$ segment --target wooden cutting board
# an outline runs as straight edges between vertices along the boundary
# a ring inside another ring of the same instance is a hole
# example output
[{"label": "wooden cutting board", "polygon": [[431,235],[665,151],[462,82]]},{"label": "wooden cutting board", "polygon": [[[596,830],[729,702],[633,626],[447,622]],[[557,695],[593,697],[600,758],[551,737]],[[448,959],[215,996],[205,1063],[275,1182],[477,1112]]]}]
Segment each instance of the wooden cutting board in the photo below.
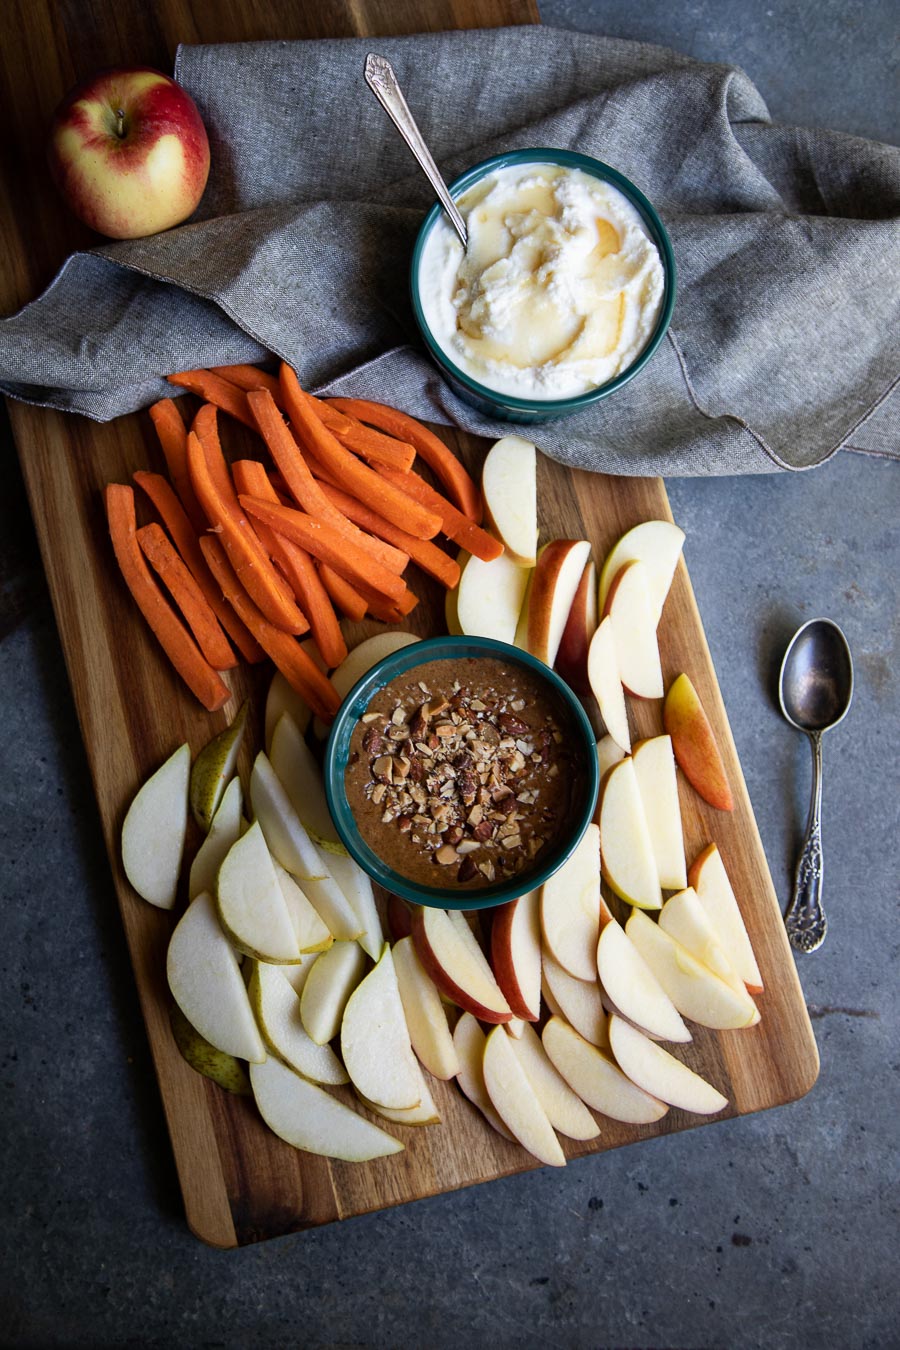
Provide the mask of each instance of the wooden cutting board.
[{"label": "wooden cutting board", "polygon": [[[146,413],[106,425],[10,402],[9,412],[62,639],[190,1225],[195,1234],[216,1246],[238,1245],[529,1169],[531,1157],[493,1133],[452,1085],[435,1085],[442,1126],[405,1132],[406,1152],[365,1166],[335,1163],[293,1151],[264,1128],[250,1100],[232,1097],[186,1067],[170,1035],[164,965],[172,918],[135,898],[121,872],[117,843],[124,810],[137,785],[185,738],[195,752],[230,718],[247,691],[254,697],[257,736],[263,684],[259,672],[233,679],[234,700],[222,713],[210,718],[184,693],[116,578],[99,493],[109,480],[126,481],[138,467],[162,467]],[[98,0],[74,10],[65,0],[13,0],[4,11],[5,27],[16,38],[0,46],[4,140],[2,227],[6,265],[0,280],[3,313],[33,299],[69,253],[94,241],[60,206],[44,168],[43,139],[52,108],[71,85],[102,65],[150,64],[171,70],[177,43],[381,34],[533,22],[539,17],[532,0],[330,0],[250,0],[230,6],[173,0],[161,7],[132,0]],[[792,1100],[810,1089],[818,1070],[816,1046],[684,563],[679,568],[660,628],[661,654],[667,682],[683,669],[691,675],[723,745],[737,804],[732,816],[711,810],[683,783],[682,803],[689,859],[712,838],[719,844],[742,904],[766,985],[760,1025],[751,1030],[718,1034],[698,1031],[684,1058],[729,1096],[732,1114],[744,1114]],[[663,482],[573,473],[543,459],[539,484],[542,537],[588,537],[599,561],[620,532],[643,519],[671,518]],[[565,1144],[570,1158],[705,1123],[673,1109],[657,1126],[635,1128],[604,1121],[601,1137],[589,1144]],[[415,632],[443,631],[441,597],[417,578],[422,603],[413,615]],[[632,704],[635,728],[642,737],[660,732],[660,703]],[[442,434],[477,471],[485,444],[444,430]]]}]

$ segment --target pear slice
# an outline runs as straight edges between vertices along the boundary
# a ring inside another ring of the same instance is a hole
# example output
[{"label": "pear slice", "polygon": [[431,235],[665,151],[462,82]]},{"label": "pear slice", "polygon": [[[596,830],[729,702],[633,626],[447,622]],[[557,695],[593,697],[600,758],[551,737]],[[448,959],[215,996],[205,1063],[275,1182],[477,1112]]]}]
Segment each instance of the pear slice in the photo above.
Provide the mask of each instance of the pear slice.
[{"label": "pear slice", "polygon": [[217,735],[201,750],[194,763],[190,777],[190,805],[195,820],[204,831],[208,831],[221,801],[227,784],[234,774],[240,749],[247,723],[249,703],[245,700],[231,724]]},{"label": "pear slice", "polygon": [[638,950],[619,923],[611,918],[603,926],[597,948],[597,962],[602,993],[610,1008],[654,1037],[687,1044],[692,1038],[679,1013]]},{"label": "pear slice", "polygon": [[371,880],[355,860],[345,853],[341,854],[329,852],[326,860],[329,871],[351,906],[358,922],[363,925],[363,930],[358,939],[360,946],[373,960],[377,961],[384,942],[384,935],[376,904]]},{"label": "pear slice", "polygon": [[141,787],[133,800],[123,823],[121,841],[123,867],[130,883],[141,897],[159,908],[171,909],[175,902],[188,820],[188,785],[190,770],[190,749],[183,743]]},{"label": "pear slice", "polygon": [[273,1056],[263,1064],[251,1066],[250,1079],[257,1106],[265,1122],[274,1133],[294,1147],[311,1153],[352,1162],[361,1162],[402,1152],[404,1145],[319,1087],[301,1077]]},{"label": "pear slice", "polygon": [[300,1000],[279,967],[253,961],[248,987],[250,1002],[264,1040],[268,1047],[292,1068],[309,1080],[325,1084],[338,1085],[349,1081],[342,1064],[329,1045],[315,1043],[306,1032],[302,1021]]},{"label": "pear slice", "polygon": [[484,1078],[483,1065],[486,1037],[479,1023],[471,1013],[465,1011],[457,1022],[453,1035],[454,1046],[459,1060],[458,1085],[463,1093],[481,1113],[494,1130],[509,1142],[517,1142],[497,1113],[488,1094]]},{"label": "pear slice", "polygon": [[269,757],[273,769],[282,784],[295,811],[313,840],[328,851],[344,851],[328,809],[323,780],[319,766],[305,739],[290,714],[285,712],[280,718],[273,732]]},{"label": "pear slice", "polygon": [[309,952],[302,955],[299,963],[278,967],[280,971],[291,986],[299,999],[302,995],[303,990],[312,968],[320,954],[316,952]]},{"label": "pear slice", "polygon": [[749,1026],[756,1019],[757,1009],[745,988],[739,994],[698,960],[679,942],[641,911],[635,909],[625,925],[626,933],[680,1013],[700,1025],[719,1030],[726,1030]]},{"label": "pear slice", "polygon": [[358,943],[338,941],[319,956],[305,981],[301,998],[300,1010],[304,1027],[315,1044],[324,1045],[338,1035],[346,1006],[351,995],[362,979],[366,966],[366,957]]},{"label": "pear slice", "polygon": [[496,1025],[488,1035],[485,1042],[483,1068],[485,1085],[495,1110],[521,1145],[541,1162],[551,1166],[565,1166],[566,1159],[550,1121],[533,1088],[513,1048],[513,1041],[501,1025]]},{"label": "pear slice", "polygon": [[176,1044],[185,1061],[197,1072],[215,1082],[224,1089],[236,1095],[247,1096],[251,1091],[247,1072],[242,1062],[232,1055],[218,1050],[192,1026],[177,1003],[172,1002],[169,1009],[170,1023]]},{"label": "pear slice", "polygon": [[[350,690],[363,675],[384,657],[420,639],[415,635],[394,629],[378,632],[358,643],[331,674],[331,681],[341,699],[345,698]],[[314,733],[320,738],[327,737],[329,729],[317,716],[314,720]]]},{"label": "pear slice", "polygon": [[361,1099],[368,1108],[390,1122],[412,1126],[427,1126],[441,1123],[441,1118],[424,1075],[419,1068],[419,1084],[420,1102],[418,1106],[404,1110],[387,1108]]},{"label": "pear slice", "polygon": [[646,1092],[673,1106],[699,1114],[715,1114],[728,1107],[728,1100],[711,1085],[659,1045],[649,1039],[633,1026],[614,1015],[610,1020],[610,1038],[612,1050],[620,1067],[629,1078]]},{"label": "pear slice", "polygon": [[603,874],[607,883],[620,898],[632,905],[647,909],[659,909],[663,903],[656,860],[632,758],[626,757],[609,770],[602,784],[599,811],[600,848]]},{"label": "pear slice", "polygon": [[188,891],[190,901],[203,891],[214,893],[221,864],[232,846],[241,837],[242,805],[242,794],[239,779],[234,777],[228,785],[214,817],[208,834],[201,844],[190,868]]},{"label": "pear slice", "polygon": [[218,1051],[253,1062],[262,1062],[266,1057],[266,1051],[254,1018],[236,955],[220,926],[212,897],[203,892],[190,905],[173,931],[167,951],[167,978],[173,997],[190,1024]]},{"label": "pear slice", "polygon": [[572,1089],[552,1061],[533,1027],[523,1021],[521,1037],[512,1039],[515,1054],[552,1126],[566,1137],[578,1140],[589,1140],[599,1136],[600,1128],[579,1096]]},{"label": "pear slice", "polygon": [[424,1066],[438,1079],[447,1080],[459,1074],[459,1060],[448,1025],[447,1016],[437,988],[423,967],[418,957],[411,937],[407,936],[396,943],[393,949],[393,956],[401,999],[413,1049]]},{"label": "pear slice", "polygon": [[340,1042],[343,1060],[354,1086],[369,1101],[390,1109],[408,1110],[421,1103],[419,1067],[412,1051],[389,944],[385,944],[380,960],[350,996],[342,1020]]},{"label": "pear slice", "polygon": [[352,941],[361,935],[362,927],[353,910],[296,813],[285,790],[266,756],[261,753],[256,756],[251,776],[250,795],[253,809],[272,854],[297,880],[306,896],[336,939]]},{"label": "pear slice", "polygon": [[260,825],[255,821],[248,831],[232,847],[220,868],[217,886],[217,901],[219,917],[224,932],[235,947],[246,955],[276,964],[296,962],[301,955],[292,918],[286,903]]},{"label": "pear slice", "polygon": [[611,1119],[633,1124],[649,1124],[661,1119],[668,1111],[667,1105],[632,1082],[608,1056],[581,1036],[560,1017],[552,1017],[546,1025],[543,1034],[543,1046],[550,1060],[564,1080],[583,1102]]},{"label": "pear slice", "polygon": [[[264,734],[267,753],[270,749],[274,730],[282,714],[287,713],[291,716],[300,733],[305,735],[312,716],[309,706],[299,693],[291,686],[280,671],[276,671],[270,684],[266,702],[264,718]],[[314,639],[304,639],[299,645],[324,672],[326,668]]]},{"label": "pear slice", "polygon": [[292,876],[281,865],[276,858],[271,858],[282,894],[292,920],[300,952],[304,954],[317,954],[326,950],[332,945],[333,938],[323,921]]}]

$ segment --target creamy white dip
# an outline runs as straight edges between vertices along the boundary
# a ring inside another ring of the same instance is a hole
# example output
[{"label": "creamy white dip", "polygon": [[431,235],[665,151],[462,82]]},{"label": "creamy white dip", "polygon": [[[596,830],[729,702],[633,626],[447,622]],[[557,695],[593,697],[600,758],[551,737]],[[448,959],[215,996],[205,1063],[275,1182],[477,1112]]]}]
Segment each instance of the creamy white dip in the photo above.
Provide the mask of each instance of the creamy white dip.
[{"label": "creamy white dip", "polygon": [[422,253],[418,281],[424,317],[435,340],[455,365],[481,384],[499,392],[530,399],[549,400],[580,395],[612,380],[635,360],[653,333],[661,309],[664,287],[664,266],[636,208],[617,188],[582,171],[548,163],[507,166],[486,176],[456,200],[469,232],[466,251],[443,214],[431,230]]}]

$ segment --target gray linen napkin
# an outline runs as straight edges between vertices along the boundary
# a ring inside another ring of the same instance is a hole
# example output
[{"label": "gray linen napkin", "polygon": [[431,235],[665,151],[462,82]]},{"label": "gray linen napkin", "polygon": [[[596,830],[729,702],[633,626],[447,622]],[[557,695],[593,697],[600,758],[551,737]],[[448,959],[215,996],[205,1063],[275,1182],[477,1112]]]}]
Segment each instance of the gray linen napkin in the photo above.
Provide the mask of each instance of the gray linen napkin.
[{"label": "gray linen napkin", "polygon": [[668,338],[635,381],[591,409],[533,430],[541,450],[566,463],[615,473],[679,475],[741,473],[813,467],[844,447],[897,457],[897,373],[900,151],[845,135],[773,125],[757,89],[739,69],[696,62],[660,48],[560,31],[528,27],[387,39],[260,43],[180,48],[175,75],[194,97],[210,133],[214,170],[193,222],[159,236],[107,246],[69,259],[44,295],[0,324],[0,388],[10,395],[107,420],[172,391],[160,378],[171,370],[278,355],[293,364],[306,386],[387,401],[429,420],[450,422],[486,436],[502,436],[509,425],[486,420],[455,398],[429,363],[417,338],[407,294],[408,258],[431,191],[361,78],[366,52],[376,49],[390,59],[437,161],[448,178],[499,150],[538,146],[572,148],[610,163],[630,177],[657,206],[672,237],[679,275],[679,297]]}]

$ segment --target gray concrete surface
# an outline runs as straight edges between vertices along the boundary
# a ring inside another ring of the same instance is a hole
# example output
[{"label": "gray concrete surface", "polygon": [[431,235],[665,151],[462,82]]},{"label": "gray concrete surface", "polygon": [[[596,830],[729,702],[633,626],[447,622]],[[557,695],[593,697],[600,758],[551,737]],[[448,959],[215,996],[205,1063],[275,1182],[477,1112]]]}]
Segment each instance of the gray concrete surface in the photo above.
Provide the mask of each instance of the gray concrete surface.
[{"label": "gray concrete surface", "polygon": [[[848,721],[826,741],[825,833],[831,930],[823,951],[799,964],[822,1056],[821,1079],[807,1098],[786,1108],[503,1182],[230,1254],[208,1251],[187,1232],[59,646],[21,488],[6,448],[7,490],[0,504],[0,582],[6,623],[0,646],[0,856],[3,907],[0,946],[2,1221],[0,1246],[0,1342],[18,1346],[404,1346],[881,1348],[900,1345],[898,1280],[898,776],[895,746],[900,717],[897,665],[900,465],[848,455],[807,476],[669,482],[674,515],[687,531],[689,566],[776,885],[786,899],[810,781],[808,746],[777,717],[772,686],[786,639],[801,620],[826,613],[844,626],[857,664],[856,698]],[[544,0],[545,21],[669,44],[699,56],[741,63],[758,83],[774,116],[892,139],[890,5],[867,4],[612,3]]]}]

